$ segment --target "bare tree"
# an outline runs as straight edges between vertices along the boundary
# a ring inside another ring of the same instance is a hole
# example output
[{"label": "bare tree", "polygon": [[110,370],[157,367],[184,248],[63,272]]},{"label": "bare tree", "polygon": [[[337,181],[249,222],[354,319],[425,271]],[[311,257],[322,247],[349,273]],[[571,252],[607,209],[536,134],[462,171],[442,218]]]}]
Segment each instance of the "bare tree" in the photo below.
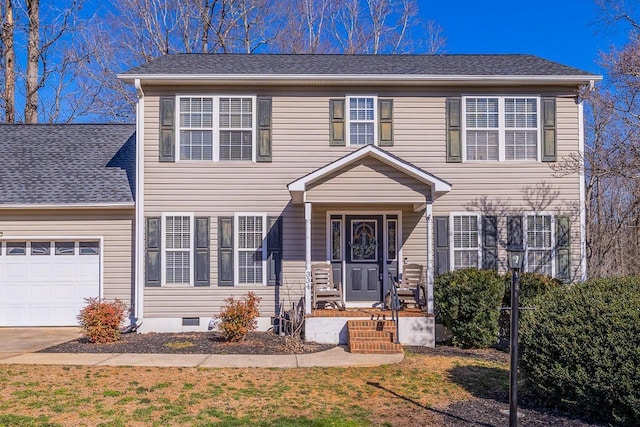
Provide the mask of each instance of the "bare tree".
[{"label": "bare tree", "polygon": [[26,79],[26,88],[25,119],[26,123],[35,123],[39,120],[37,114],[38,104],[39,74],[40,38],[39,29],[40,23],[39,0],[27,0],[28,22],[28,39],[27,56]]},{"label": "bare tree", "polygon": [[15,60],[14,35],[14,21],[12,0],[3,0],[2,5],[2,31],[1,35],[2,45],[2,53],[4,61],[4,74],[3,78],[4,84],[3,96],[2,96],[5,113],[5,121],[8,123],[15,123],[15,87],[16,83]]}]

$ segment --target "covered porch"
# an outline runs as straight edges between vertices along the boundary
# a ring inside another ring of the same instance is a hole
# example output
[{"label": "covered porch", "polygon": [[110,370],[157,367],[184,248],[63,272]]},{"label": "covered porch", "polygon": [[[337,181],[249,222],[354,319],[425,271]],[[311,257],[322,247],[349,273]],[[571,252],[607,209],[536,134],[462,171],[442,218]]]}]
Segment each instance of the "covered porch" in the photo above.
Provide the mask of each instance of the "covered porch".
[{"label": "covered porch", "polygon": [[[402,275],[404,266],[410,264],[418,264],[424,267],[423,271],[426,297],[424,310],[402,310],[399,316],[400,342],[411,345],[432,345],[434,334],[433,295],[434,261],[432,204],[438,197],[452,189],[450,184],[376,146],[366,146],[320,168],[288,185],[293,204],[304,204],[305,256],[305,306],[307,338],[319,342],[346,344],[347,336],[345,326],[350,319],[392,320],[384,298]],[[312,271],[320,262],[329,266],[346,310],[327,310],[323,305],[316,303]]]}]

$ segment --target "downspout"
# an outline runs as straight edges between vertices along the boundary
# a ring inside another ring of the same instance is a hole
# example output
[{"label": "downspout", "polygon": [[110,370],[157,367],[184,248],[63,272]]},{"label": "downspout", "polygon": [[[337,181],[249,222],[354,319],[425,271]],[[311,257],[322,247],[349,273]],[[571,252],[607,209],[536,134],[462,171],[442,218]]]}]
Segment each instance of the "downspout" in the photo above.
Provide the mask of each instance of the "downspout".
[{"label": "downspout", "polygon": [[143,296],[144,286],[144,274],[142,262],[144,255],[143,245],[144,237],[144,162],[144,93],[141,84],[140,79],[135,79],[134,83],[138,99],[136,106],[136,185],[135,208],[135,240],[134,244],[135,248],[135,280],[135,301],[133,317],[126,332],[134,332],[142,325],[144,316],[144,300]]}]

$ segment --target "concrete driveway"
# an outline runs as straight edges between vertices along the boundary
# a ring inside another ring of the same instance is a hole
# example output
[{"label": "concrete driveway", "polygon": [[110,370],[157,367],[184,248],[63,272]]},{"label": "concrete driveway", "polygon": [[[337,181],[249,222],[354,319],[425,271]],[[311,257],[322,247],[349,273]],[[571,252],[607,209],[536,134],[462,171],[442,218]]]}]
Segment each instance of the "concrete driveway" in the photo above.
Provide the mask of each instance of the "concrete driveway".
[{"label": "concrete driveway", "polygon": [[27,328],[8,328],[0,327],[0,358],[8,357],[17,354],[35,352],[42,349],[71,340],[81,337],[80,328],[76,327],[49,327]]}]

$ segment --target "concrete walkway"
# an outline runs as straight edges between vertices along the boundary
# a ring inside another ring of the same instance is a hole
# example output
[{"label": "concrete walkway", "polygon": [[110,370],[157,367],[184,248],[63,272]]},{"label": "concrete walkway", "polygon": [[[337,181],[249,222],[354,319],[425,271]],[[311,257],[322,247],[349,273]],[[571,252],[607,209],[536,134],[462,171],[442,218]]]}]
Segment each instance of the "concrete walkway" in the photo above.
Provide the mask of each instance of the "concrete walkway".
[{"label": "concrete walkway", "polygon": [[298,368],[321,367],[367,367],[398,363],[404,359],[404,354],[353,354],[348,352],[346,347],[340,346],[326,351],[308,354],[286,355],[246,355],[230,354],[226,355],[210,354],[128,354],[110,353],[101,354],[95,353],[34,353],[0,352],[0,364],[33,364],[56,365],[113,366],[174,367],[231,368],[246,368],[250,367],[267,368]]}]

